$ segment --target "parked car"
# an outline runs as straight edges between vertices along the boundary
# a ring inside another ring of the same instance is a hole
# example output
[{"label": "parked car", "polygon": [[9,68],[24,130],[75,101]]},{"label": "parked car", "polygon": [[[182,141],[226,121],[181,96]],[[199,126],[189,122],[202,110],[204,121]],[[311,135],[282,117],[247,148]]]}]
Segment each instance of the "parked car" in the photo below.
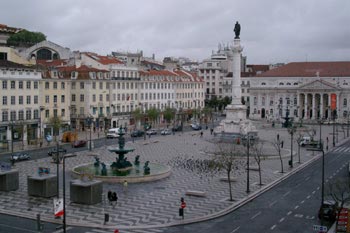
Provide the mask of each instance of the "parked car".
[{"label": "parked car", "polygon": [[198,123],[193,123],[192,125],[191,123],[191,128],[194,130],[201,130],[202,129],[201,125],[197,124]]},{"label": "parked car", "polygon": [[31,158],[29,154],[27,153],[15,153],[17,154],[13,154],[10,159],[11,161],[15,162],[25,160],[29,160]]},{"label": "parked car", "polygon": [[157,133],[158,132],[154,129],[148,129],[150,130],[146,131],[146,134],[149,135],[156,135]]},{"label": "parked car", "polygon": [[[48,151],[48,155],[51,156],[56,154],[57,152],[57,148],[55,147],[53,148],[52,148]],[[60,146],[58,152],[60,153],[64,153],[63,154],[67,152],[67,150],[61,147]]]},{"label": "parked car", "polygon": [[168,129],[164,129],[161,131],[161,135],[170,135],[171,133],[172,132]]},{"label": "parked car", "polygon": [[327,201],[327,200],[322,203],[324,204],[321,204],[318,214],[318,218],[321,219],[328,220],[332,222],[334,222],[336,218],[338,203],[332,200]]},{"label": "parked car", "polygon": [[139,130],[135,130],[131,132],[131,137],[140,137],[144,135],[144,131]]},{"label": "parked car", "polygon": [[307,136],[305,136],[301,139],[300,144],[300,146],[303,147],[317,147],[319,144],[319,142],[315,140],[314,141],[311,137]]},{"label": "parked car", "polygon": [[176,125],[171,129],[174,131],[182,131],[182,126],[180,125]]},{"label": "parked car", "polygon": [[87,141],[85,140],[77,140],[73,142],[72,145],[73,148],[84,147],[86,146]]}]

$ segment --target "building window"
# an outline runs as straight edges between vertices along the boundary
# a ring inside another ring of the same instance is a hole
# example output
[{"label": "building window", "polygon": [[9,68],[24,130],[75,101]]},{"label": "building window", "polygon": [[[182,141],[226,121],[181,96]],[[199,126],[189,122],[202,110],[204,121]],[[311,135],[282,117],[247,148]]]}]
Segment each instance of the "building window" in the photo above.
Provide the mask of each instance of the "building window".
[{"label": "building window", "polygon": [[96,95],[94,93],[92,96],[93,102],[96,102]]},{"label": "building window", "polygon": [[50,117],[49,110],[45,110],[45,118],[49,118]]},{"label": "building window", "polygon": [[255,105],[257,105],[257,97],[255,95],[253,103]]},{"label": "building window", "polygon": [[56,105],[57,103],[57,95],[54,95],[53,97],[53,101]]},{"label": "building window", "polygon": [[36,94],[34,97],[34,104],[38,104],[38,96]]},{"label": "building window", "polygon": [[345,97],[343,101],[343,106],[346,107],[347,107],[347,99]]},{"label": "building window", "polygon": [[72,102],[75,102],[76,100],[76,95],[74,94],[72,94]]},{"label": "building window", "polygon": [[2,99],[2,105],[7,105],[7,96],[3,96]]},{"label": "building window", "polygon": [[80,102],[84,102],[84,94],[81,94],[80,97]]},{"label": "building window", "polygon": [[21,110],[17,113],[19,114],[18,117],[19,120],[24,120],[24,112],[25,111]]},{"label": "building window", "polygon": [[48,94],[47,96],[46,94],[45,99],[45,103],[49,104],[47,103],[51,102],[48,100],[50,99]]},{"label": "building window", "polygon": [[63,89],[64,91],[65,87],[65,83],[63,81],[61,84],[61,89]]},{"label": "building window", "polygon": [[26,82],[26,87],[27,89],[31,89],[31,82],[29,81]]},{"label": "building window", "polygon": [[56,109],[54,109],[53,112],[54,117],[58,117],[58,110]]},{"label": "building window", "polygon": [[31,115],[31,110],[26,110],[26,120],[31,120],[32,116]]},{"label": "building window", "polygon": [[16,111],[11,111],[10,114],[10,119],[11,121],[15,121],[16,119]]},{"label": "building window", "polygon": [[95,89],[96,89],[96,82],[93,82],[92,84],[92,88]]},{"label": "building window", "polygon": [[34,119],[39,119],[39,110],[37,109],[35,110],[34,111]]},{"label": "building window", "polygon": [[19,89],[23,89],[23,81],[19,81]]},{"label": "building window", "polygon": [[16,100],[15,102],[16,99],[15,96],[11,96],[11,105],[15,105],[16,104]]},{"label": "building window", "polygon": [[2,81],[2,89],[7,89],[7,81]]},{"label": "building window", "polygon": [[65,95],[61,95],[61,103],[65,103]]},{"label": "building window", "polygon": [[61,109],[61,117],[65,117],[65,109]]},{"label": "building window", "polygon": [[23,96],[19,96],[19,105],[23,105]]},{"label": "building window", "polygon": [[28,105],[31,104],[31,96],[27,96],[26,98],[26,102]]},{"label": "building window", "polygon": [[15,83],[15,81],[11,81],[10,85],[12,86],[9,88],[14,89],[16,88]]},{"label": "building window", "polygon": [[8,111],[3,111],[2,114],[2,121],[5,122],[3,121],[8,121]]},{"label": "building window", "polygon": [[50,82],[45,82],[45,89],[49,89],[49,85],[50,87],[49,83]]},{"label": "building window", "polygon": [[99,89],[102,90],[103,88],[103,83],[101,82],[99,82]]},{"label": "building window", "polygon": [[53,89],[57,89],[57,82],[54,82],[53,85]]},{"label": "building window", "polygon": [[80,89],[84,89],[84,82],[80,82]]},{"label": "building window", "polygon": [[71,87],[74,91],[76,88],[76,82],[72,82],[71,85]]}]

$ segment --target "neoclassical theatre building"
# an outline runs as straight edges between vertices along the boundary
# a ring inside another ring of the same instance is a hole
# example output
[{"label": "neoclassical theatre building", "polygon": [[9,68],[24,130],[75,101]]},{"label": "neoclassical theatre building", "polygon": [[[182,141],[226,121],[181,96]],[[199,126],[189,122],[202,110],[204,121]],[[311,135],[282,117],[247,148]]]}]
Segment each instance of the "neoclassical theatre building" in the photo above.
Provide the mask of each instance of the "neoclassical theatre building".
[{"label": "neoclassical theatre building", "polygon": [[320,119],[329,121],[335,118],[339,123],[348,120],[350,107],[349,105],[350,91],[350,62],[346,61],[340,62],[293,62],[260,74],[254,77],[247,78],[250,84],[250,94],[249,113],[251,119],[258,119],[265,118],[271,120],[279,121],[287,114],[296,121],[317,121]]}]

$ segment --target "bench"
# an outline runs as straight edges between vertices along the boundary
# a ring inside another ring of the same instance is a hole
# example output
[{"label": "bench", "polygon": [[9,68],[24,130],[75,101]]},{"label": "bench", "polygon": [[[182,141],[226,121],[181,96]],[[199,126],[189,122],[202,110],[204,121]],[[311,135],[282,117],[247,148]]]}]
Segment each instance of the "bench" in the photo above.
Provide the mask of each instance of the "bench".
[{"label": "bench", "polygon": [[[220,179],[218,180],[228,182],[228,177],[227,176],[225,177],[220,177]],[[238,180],[234,177],[230,177],[230,182],[235,182]]]},{"label": "bench", "polygon": [[206,196],[206,192],[202,191],[193,190],[189,190],[187,191],[186,191],[185,195],[190,196],[204,197]]}]

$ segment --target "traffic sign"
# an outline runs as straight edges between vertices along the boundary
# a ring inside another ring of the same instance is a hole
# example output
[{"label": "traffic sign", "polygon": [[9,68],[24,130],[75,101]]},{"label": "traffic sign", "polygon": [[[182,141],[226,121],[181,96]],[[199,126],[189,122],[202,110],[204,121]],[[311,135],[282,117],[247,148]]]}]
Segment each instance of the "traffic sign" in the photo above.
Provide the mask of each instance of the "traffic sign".
[{"label": "traffic sign", "polygon": [[313,225],[313,230],[316,231],[323,232],[327,232],[327,230],[328,230],[326,226],[317,225]]}]

